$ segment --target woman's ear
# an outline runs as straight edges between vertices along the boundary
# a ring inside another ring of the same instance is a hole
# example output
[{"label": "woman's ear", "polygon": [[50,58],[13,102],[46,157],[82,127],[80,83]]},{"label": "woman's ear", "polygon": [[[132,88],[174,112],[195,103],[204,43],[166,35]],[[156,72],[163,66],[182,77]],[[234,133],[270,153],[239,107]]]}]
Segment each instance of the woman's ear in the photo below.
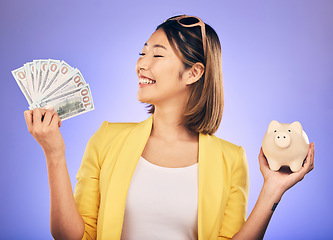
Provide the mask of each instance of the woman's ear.
[{"label": "woman's ear", "polygon": [[189,85],[194,83],[199,80],[202,76],[205,70],[205,68],[203,64],[198,62],[196,63],[195,63],[189,71],[187,78],[187,80],[186,84]]}]

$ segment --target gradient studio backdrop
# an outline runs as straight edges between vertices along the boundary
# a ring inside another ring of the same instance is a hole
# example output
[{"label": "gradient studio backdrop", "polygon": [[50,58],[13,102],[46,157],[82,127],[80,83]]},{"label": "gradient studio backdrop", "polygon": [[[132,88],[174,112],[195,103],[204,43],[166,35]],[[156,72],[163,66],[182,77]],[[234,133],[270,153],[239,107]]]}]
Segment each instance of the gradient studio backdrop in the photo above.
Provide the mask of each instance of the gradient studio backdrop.
[{"label": "gradient studio backdrop", "polygon": [[105,119],[111,122],[137,122],[148,118],[144,105],[137,101],[136,94],[138,87],[135,66],[138,54],[158,24],[170,16],[183,13],[199,16],[216,30],[220,38],[222,45],[225,98],[225,109],[222,123],[216,135],[244,147],[248,158],[250,173],[250,195],[248,209],[248,215],[254,206],[263,182],[257,159],[263,135],[270,121],[275,119],[281,122],[300,121],[312,142],[316,143],[315,169],[301,182],[285,194],[271,220],[265,239],[333,239],[331,218],[333,213],[332,172],[333,164],[331,140],[332,131],[333,51],[332,45],[333,1],[328,0],[298,1],[181,1],[177,0],[161,1],[108,1],[104,0],[78,1],[23,0],[19,1],[0,1],[0,49],[1,101],[2,105],[1,120],[0,215],[1,239],[51,239],[49,224],[49,190],[47,172],[43,151],[27,130],[23,113],[29,106],[10,72],[31,60],[50,58],[64,60],[81,71],[86,80],[90,84],[96,110],[63,122],[61,129],[66,145],[66,158],[73,189],[76,184],[76,177],[87,142]]}]

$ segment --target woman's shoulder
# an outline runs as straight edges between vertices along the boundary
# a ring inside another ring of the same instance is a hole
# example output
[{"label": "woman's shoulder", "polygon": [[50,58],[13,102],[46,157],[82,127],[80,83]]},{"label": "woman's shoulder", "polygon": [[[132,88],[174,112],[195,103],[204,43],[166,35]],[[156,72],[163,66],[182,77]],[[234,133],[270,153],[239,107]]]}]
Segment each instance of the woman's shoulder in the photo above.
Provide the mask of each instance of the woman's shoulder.
[{"label": "woman's shoulder", "polygon": [[213,137],[218,143],[222,152],[223,156],[228,159],[239,160],[245,160],[246,162],[246,156],[244,148],[241,146],[230,142],[218,137],[214,135],[212,135]]},{"label": "woman's shoulder", "polygon": [[240,146],[236,144],[230,142],[214,135],[210,135],[220,144],[221,148],[222,148],[229,151],[239,151],[244,149]]},{"label": "woman's shoulder", "polygon": [[126,134],[133,130],[135,127],[148,129],[151,124],[152,120],[152,116],[150,116],[150,117],[140,122],[114,122],[104,121],[101,126],[100,129],[102,131],[110,135],[117,135],[118,133],[122,133]]},{"label": "woman's shoulder", "polygon": [[104,135],[117,135],[118,133],[131,131],[139,122],[114,122],[104,121],[98,130],[99,131],[104,133]]},{"label": "woman's shoulder", "polygon": [[131,132],[133,128],[139,124],[138,122],[114,122],[104,121],[90,139],[89,141],[91,145],[94,145],[99,147],[97,148],[102,148],[116,141],[116,142],[120,140],[121,139],[125,139],[127,135]]}]

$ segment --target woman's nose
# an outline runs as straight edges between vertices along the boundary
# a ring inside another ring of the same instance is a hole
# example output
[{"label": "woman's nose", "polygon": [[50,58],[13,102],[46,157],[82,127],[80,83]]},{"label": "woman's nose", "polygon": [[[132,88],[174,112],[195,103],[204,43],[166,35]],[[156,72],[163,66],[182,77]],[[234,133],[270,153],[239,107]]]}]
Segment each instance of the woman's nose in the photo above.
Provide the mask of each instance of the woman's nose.
[{"label": "woman's nose", "polygon": [[147,58],[139,58],[137,62],[137,69],[140,70],[147,70],[149,65],[148,60]]}]

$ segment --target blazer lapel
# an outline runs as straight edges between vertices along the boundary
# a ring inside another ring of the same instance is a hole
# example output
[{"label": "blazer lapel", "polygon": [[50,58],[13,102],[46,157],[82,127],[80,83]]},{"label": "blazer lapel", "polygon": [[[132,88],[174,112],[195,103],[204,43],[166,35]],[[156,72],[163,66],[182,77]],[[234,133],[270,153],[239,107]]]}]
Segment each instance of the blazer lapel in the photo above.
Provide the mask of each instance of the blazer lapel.
[{"label": "blazer lapel", "polygon": [[121,235],[126,202],[127,193],[129,188],[131,179],[139,159],[149,138],[152,127],[153,115],[144,121],[137,124],[125,140],[116,162],[115,167],[110,182],[106,199],[101,240],[102,239],[120,239]]},{"label": "blazer lapel", "polygon": [[201,240],[216,239],[220,225],[222,216],[220,212],[224,187],[223,174],[223,158],[221,146],[217,138],[213,135],[209,135],[199,134],[199,167],[198,212],[198,239]]}]

